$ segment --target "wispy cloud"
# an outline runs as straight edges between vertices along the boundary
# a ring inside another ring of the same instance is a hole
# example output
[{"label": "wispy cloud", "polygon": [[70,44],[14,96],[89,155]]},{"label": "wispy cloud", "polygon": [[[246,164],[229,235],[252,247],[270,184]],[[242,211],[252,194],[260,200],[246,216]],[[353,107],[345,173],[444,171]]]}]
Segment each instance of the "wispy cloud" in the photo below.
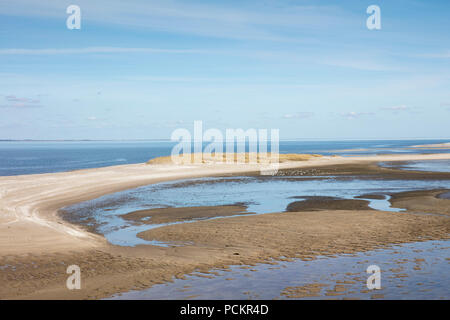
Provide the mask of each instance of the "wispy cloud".
[{"label": "wispy cloud", "polygon": [[[160,32],[164,32],[223,38],[286,41],[299,42],[299,37],[285,34],[282,30],[307,30],[309,35],[316,31],[324,31],[337,30],[353,25],[360,18],[334,5],[303,5],[283,3],[268,2],[260,6],[251,5],[243,3],[238,6],[231,6],[225,1],[212,1],[200,2],[173,0],[133,1],[112,1],[100,0],[94,1],[78,0],[77,4],[82,9],[83,23],[91,22],[136,28],[142,28]],[[19,16],[28,16],[60,19],[70,2],[45,0],[38,1],[30,0],[16,0],[6,5],[0,5],[0,14]]]},{"label": "wispy cloud", "polygon": [[[376,71],[399,70],[398,68],[379,62],[375,58],[371,60],[359,60],[356,58],[352,60],[340,59],[325,57],[319,59],[309,56],[301,56],[284,51],[268,50],[233,50],[221,49],[217,50],[200,48],[198,49],[178,49],[134,47],[85,47],[83,48],[7,48],[0,49],[0,55],[40,55],[44,56],[61,55],[78,55],[101,54],[145,54],[204,55],[237,56],[255,59],[260,59],[296,63],[316,64],[320,65],[369,71]],[[154,81],[186,81],[186,78],[178,77],[179,78],[163,77],[147,77],[147,80]]]},{"label": "wispy cloud", "polygon": [[428,58],[445,59],[446,59],[450,58],[450,50],[449,50],[445,52],[435,53],[433,53],[417,55],[417,57]]},{"label": "wispy cloud", "polygon": [[35,99],[25,98],[21,98],[17,97],[14,95],[9,95],[5,96],[5,99],[10,102],[24,103],[28,103],[35,104],[40,102],[39,100]]},{"label": "wispy cloud", "polygon": [[9,48],[11,49],[0,49],[0,55],[56,55],[79,54],[88,54],[111,53],[140,53],[155,54],[162,53],[166,54],[170,53],[177,54],[202,53],[206,53],[206,51],[199,50],[179,49],[142,48],[134,48],[112,47],[88,47],[84,48],[60,49],[55,48],[33,49]]},{"label": "wispy cloud", "polygon": [[316,63],[337,67],[344,68],[349,68],[358,70],[373,71],[386,71],[399,70],[399,68],[388,65],[380,62],[375,59],[370,60],[366,59],[357,59],[359,58],[351,59],[325,58],[327,59],[321,59],[316,61]]},{"label": "wispy cloud", "polygon": [[365,116],[371,116],[375,114],[372,112],[358,112],[350,111],[352,112],[342,113],[341,116],[343,117],[350,120],[356,119]]},{"label": "wispy cloud", "polygon": [[446,110],[450,111],[450,102],[441,102],[440,105],[442,107],[446,107]]},{"label": "wispy cloud", "polygon": [[411,108],[405,105],[397,105],[399,106],[382,107],[381,110],[396,111],[406,111],[411,109]]},{"label": "wispy cloud", "polygon": [[168,128],[176,128],[180,126],[185,124],[184,120],[169,120],[171,121],[167,121],[163,122],[162,126]]},{"label": "wispy cloud", "polygon": [[28,98],[18,97],[14,95],[9,95],[5,96],[6,103],[1,105],[0,106],[2,108],[18,108],[16,109],[32,108],[41,107],[40,102],[40,100],[31,98]]},{"label": "wispy cloud", "polygon": [[313,112],[295,112],[297,113],[293,113],[285,114],[283,115],[283,119],[304,119],[309,118],[315,115],[314,114]]}]

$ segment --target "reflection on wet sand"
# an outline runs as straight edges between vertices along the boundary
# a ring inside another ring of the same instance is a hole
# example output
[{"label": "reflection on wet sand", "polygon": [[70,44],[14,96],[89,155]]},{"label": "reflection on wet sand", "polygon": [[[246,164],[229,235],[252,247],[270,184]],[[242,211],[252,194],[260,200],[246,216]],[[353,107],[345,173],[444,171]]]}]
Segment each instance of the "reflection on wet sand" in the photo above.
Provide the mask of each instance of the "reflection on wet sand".
[{"label": "reflection on wet sand", "polygon": [[450,172],[450,160],[435,160],[433,161],[414,161],[392,162],[385,162],[380,164],[383,166],[389,168],[395,168],[405,170],[413,171],[413,170],[417,171],[440,172]]},{"label": "reflection on wet sand", "polygon": [[[235,266],[222,270],[213,270],[209,273],[193,273],[182,280],[175,280],[171,283],[156,285],[149,289],[140,291],[133,291],[112,297],[114,299],[276,299],[322,299],[326,298],[341,299],[448,299],[450,292],[450,278],[446,276],[450,262],[450,245],[448,241],[428,241],[394,246],[389,248],[347,255],[341,255],[332,258],[321,256],[309,261],[298,259],[287,262],[277,261],[270,264],[259,264],[251,266]],[[376,264],[381,268],[381,289],[368,290],[366,283],[368,276],[366,272],[367,266]]]},{"label": "reflection on wet sand", "polygon": [[446,192],[439,194],[438,197],[444,199],[450,199],[450,192]]}]

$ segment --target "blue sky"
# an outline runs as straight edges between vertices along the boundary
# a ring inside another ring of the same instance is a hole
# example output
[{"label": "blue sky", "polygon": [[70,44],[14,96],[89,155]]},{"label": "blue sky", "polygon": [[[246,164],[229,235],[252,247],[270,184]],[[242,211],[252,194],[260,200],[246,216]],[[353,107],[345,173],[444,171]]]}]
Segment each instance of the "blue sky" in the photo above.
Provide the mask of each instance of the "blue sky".
[{"label": "blue sky", "polygon": [[[194,120],[203,120],[205,128],[280,128],[280,138],[354,139],[383,138],[450,138],[449,118],[450,114],[450,1],[403,0],[337,1],[302,0],[292,1],[214,1],[168,0],[148,1],[22,0],[0,1],[0,139],[168,139],[175,128],[191,128]],[[81,7],[81,30],[67,30],[66,25],[66,9],[71,3]],[[373,3],[381,8],[382,30],[367,30],[367,7]]]}]

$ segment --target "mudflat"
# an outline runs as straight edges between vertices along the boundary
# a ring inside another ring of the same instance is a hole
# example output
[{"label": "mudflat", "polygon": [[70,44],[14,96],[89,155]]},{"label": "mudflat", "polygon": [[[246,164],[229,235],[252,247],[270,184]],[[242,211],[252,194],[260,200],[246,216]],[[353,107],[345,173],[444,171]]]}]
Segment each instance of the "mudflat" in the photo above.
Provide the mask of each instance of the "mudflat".
[{"label": "mudflat", "polygon": [[[245,215],[162,227],[142,232],[139,236],[145,239],[171,242],[177,246],[164,247],[145,245],[134,247],[120,247],[111,245],[100,235],[91,233],[81,226],[69,223],[58,215],[58,210],[65,206],[98,197],[102,195],[157,182],[218,175],[238,175],[257,172],[258,166],[244,164],[236,165],[207,165],[177,166],[140,164],[49,174],[8,177],[0,177],[0,282],[0,298],[7,299],[21,298],[62,299],[101,298],[129,290],[146,288],[198,270],[206,272],[213,268],[225,268],[233,264],[246,264],[290,258],[314,259],[315,255],[329,255],[363,251],[390,244],[449,238],[450,224],[448,215],[428,213],[433,206],[445,207],[450,200],[437,198],[435,194],[423,194],[436,200],[427,205],[427,215],[411,207],[412,212],[387,212],[321,205],[319,211],[286,212],[261,215]],[[365,174],[377,179],[394,175],[408,179],[424,178],[447,179],[445,174],[411,172],[377,167],[375,162],[441,159],[450,159],[450,154],[420,155],[316,158],[301,162],[288,162],[280,164],[280,175],[294,174],[319,176],[329,174]],[[78,264],[82,272],[82,290],[71,290],[66,289],[67,265]],[[403,201],[402,206],[418,206],[413,197],[398,197],[391,201]],[[206,210],[197,215],[210,216],[213,212]],[[179,211],[180,219],[191,217]],[[178,219],[173,215],[163,219]]]},{"label": "mudflat", "polygon": [[248,214],[246,205],[238,204],[233,205],[213,206],[180,207],[174,208],[161,208],[144,210],[134,211],[120,216],[123,218],[136,223],[153,224],[159,224],[175,222],[188,221],[196,220],[214,217],[244,214]]},{"label": "mudflat", "polygon": [[232,248],[232,254],[239,256],[239,262],[249,264],[270,258],[288,257],[293,258],[313,258],[316,254],[327,255],[364,251],[388,244],[416,241],[427,239],[448,239],[450,229],[450,219],[442,216],[373,211],[324,210],[320,211],[289,212],[204,221],[193,224],[173,225],[141,232],[139,236],[148,240],[168,241],[180,244],[184,244],[188,247],[194,243],[196,247],[201,247],[227,251]]},{"label": "mudflat", "polygon": [[407,209],[408,212],[427,213],[431,213],[450,216],[450,199],[441,196],[449,193],[449,191],[444,189],[445,190],[423,190],[406,192],[393,194],[390,201],[394,207],[403,208]]},{"label": "mudflat", "polygon": [[317,197],[304,197],[305,200],[301,201],[295,201],[291,203],[287,206],[286,211],[295,212],[307,211],[324,210],[374,210],[369,207],[369,202],[365,200],[341,199],[336,199],[328,197]]}]

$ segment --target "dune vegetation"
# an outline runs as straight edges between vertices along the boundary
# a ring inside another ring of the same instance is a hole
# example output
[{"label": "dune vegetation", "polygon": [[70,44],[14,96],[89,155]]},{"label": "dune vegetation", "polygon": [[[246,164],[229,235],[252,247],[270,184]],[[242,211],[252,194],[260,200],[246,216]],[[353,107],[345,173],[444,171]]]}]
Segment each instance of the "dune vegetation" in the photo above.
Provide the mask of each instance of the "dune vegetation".
[{"label": "dune vegetation", "polygon": [[204,153],[201,154],[197,153],[192,153],[190,154],[180,155],[172,159],[172,156],[157,157],[149,160],[146,164],[166,164],[175,163],[179,164],[200,163],[226,163],[228,161],[234,163],[269,163],[277,162],[277,156],[278,158],[278,162],[301,161],[305,161],[323,156],[316,154],[276,154],[272,155],[271,153],[262,154],[258,153],[232,153],[234,154],[226,153],[219,154],[211,153],[212,154]]}]

